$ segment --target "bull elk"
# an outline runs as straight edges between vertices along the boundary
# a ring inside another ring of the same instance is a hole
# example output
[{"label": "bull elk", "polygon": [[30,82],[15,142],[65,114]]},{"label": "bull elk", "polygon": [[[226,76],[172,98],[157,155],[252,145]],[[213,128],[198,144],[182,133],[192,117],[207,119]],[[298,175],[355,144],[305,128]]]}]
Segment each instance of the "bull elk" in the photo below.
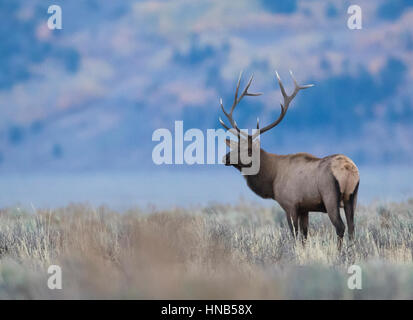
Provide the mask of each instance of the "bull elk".
[{"label": "bull elk", "polygon": [[[285,211],[289,227],[294,237],[298,237],[298,229],[303,234],[303,240],[307,239],[309,218],[309,212],[322,212],[327,213],[336,230],[339,248],[345,232],[345,226],[340,215],[340,207],[344,207],[345,214],[347,222],[349,238],[353,240],[354,232],[354,214],[356,206],[359,181],[359,175],[357,167],[351,159],[341,154],[335,154],[323,158],[319,158],[307,153],[301,153],[282,155],[269,153],[260,148],[260,143],[257,137],[278,125],[284,118],[291,102],[300,90],[314,86],[312,85],[298,85],[291,71],[290,71],[295,87],[291,95],[287,94],[277,71],[276,75],[283,98],[280,116],[275,121],[261,129],[257,118],[257,131],[251,135],[239,129],[236,122],[233,118],[233,113],[235,108],[245,96],[258,96],[262,93],[250,93],[249,90],[253,77],[249,81],[242,93],[238,96],[242,73],[237,84],[234,101],[229,112],[226,112],[221,99],[220,103],[222,110],[229,121],[229,127],[219,118],[221,125],[227,130],[231,131],[238,139],[237,141],[226,139],[226,143],[230,147],[230,151],[224,156],[223,161],[226,166],[233,166],[240,171],[244,168],[250,167],[255,158],[251,157],[250,162],[244,163],[239,155],[243,147],[251,155],[254,147],[258,151],[260,164],[258,173],[253,175],[244,175],[249,188],[260,197],[274,199]],[[234,163],[231,159],[237,159]]]}]

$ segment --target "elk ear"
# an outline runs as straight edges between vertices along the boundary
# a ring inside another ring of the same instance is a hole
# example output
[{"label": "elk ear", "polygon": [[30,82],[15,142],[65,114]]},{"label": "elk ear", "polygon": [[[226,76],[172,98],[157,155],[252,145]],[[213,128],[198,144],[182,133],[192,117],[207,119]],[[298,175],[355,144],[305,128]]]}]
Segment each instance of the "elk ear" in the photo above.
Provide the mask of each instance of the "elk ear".
[{"label": "elk ear", "polygon": [[232,140],[227,138],[225,141],[227,146],[232,150],[236,150],[238,147],[238,143]]}]

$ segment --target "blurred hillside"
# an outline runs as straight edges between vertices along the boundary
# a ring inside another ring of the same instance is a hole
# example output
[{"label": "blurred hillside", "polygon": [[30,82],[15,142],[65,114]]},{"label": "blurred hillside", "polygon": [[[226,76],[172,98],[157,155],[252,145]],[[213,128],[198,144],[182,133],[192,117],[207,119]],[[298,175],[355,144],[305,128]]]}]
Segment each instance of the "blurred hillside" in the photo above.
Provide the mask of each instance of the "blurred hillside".
[{"label": "blurred hillside", "polygon": [[[256,116],[265,125],[279,114],[279,91],[274,78],[274,69],[278,70],[288,88],[292,86],[287,71],[292,69],[300,83],[315,83],[315,87],[299,94],[283,124],[264,136],[262,142],[265,149],[279,153],[306,151],[321,156],[331,153],[346,153],[359,164],[410,164],[413,159],[412,131],[413,111],[412,99],[413,69],[413,3],[409,1],[357,1],[363,10],[363,30],[348,30],[347,23],[349,1],[249,1],[212,0],[208,1],[71,1],[33,1],[1,0],[0,8],[0,170],[23,172],[50,170],[96,170],[153,168],[151,153],[155,142],[150,141],[153,130],[161,127],[172,128],[175,120],[184,120],[184,128],[218,128],[219,97],[230,103],[239,71],[243,68],[245,77],[254,72],[253,90],[266,93],[261,97],[248,99],[236,112],[237,122],[244,128],[253,127]],[[47,7],[52,4],[60,4],[63,12],[63,29],[51,31],[47,27]]]}]

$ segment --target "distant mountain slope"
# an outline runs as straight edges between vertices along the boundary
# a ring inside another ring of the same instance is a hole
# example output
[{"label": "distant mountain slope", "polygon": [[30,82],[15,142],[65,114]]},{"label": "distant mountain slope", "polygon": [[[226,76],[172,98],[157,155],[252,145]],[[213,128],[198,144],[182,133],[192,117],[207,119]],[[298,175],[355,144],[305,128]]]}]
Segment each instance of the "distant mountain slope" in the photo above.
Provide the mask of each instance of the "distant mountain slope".
[{"label": "distant mountain slope", "polygon": [[159,127],[173,128],[174,120],[184,120],[185,128],[218,128],[219,96],[228,105],[233,97],[235,82],[241,69],[245,78],[254,73],[254,90],[265,92],[261,98],[249,98],[236,111],[237,122],[243,127],[253,127],[257,115],[263,124],[271,121],[279,112],[279,91],[274,78],[274,70],[278,69],[288,88],[292,87],[288,69],[294,70],[297,79],[303,83],[315,83],[316,87],[299,94],[283,124],[263,138],[263,147],[279,153],[305,151],[321,155],[336,152],[348,154],[360,164],[410,164],[413,159],[413,107],[412,103],[413,65],[413,7],[409,1],[358,1],[363,10],[363,30],[347,29],[347,6],[333,1],[238,1],[236,5],[231,1],[137,1],[105,2],[92,0],[80,2],[55,0],[63,9],[63,30],[50,31],[46,26],[48,4],[43,1],[3,0],[0,4],[0,18],[3,26],[0,31],[0,171],[119,169],[151,168],[152,132]]}]

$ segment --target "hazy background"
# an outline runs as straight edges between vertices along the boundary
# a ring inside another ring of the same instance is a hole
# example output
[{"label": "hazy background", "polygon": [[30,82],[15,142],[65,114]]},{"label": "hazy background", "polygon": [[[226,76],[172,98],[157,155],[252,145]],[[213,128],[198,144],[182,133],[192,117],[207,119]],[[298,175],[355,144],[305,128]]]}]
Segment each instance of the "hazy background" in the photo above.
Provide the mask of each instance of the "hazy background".
[{"label": "hazy background", "polygon": [[[287,88],[293,88],[287,70],[292,69],[300,83],[313,83],[317,86],[299,94],[282,124],[262,137],[262,148],[277,153],[309,152],[321,157],[333,153],[343,153],[351,157],[361,169],[361,201],[401,199],[413,194],[413,128],[413,2],[408,0],[372,1],[244,1],[215,0],[207,1],[176,0],[172,1],[44,1],[0,0],[0,207],[19,204],[26,206],[60,206],[72,201],[87,201],[97,205],[102,203],[124,208],[135,205],[180,205],[214,201],[233,201],[242,196],[257,200],[234,169],[221,166],[155,166],[150,155],[156,143],[150,139],[156,128],[173,128],[175,120],[184,120],[184,130],[192,128],[219,128],[219,96],[230,105],[239,71],[244,70],[245,78],[254,72],[255,80],[251,90],[265,92],[262,97],[246,99],[235,112],[237,121],[242,128],[253,127],[258,115],[263,126],[278,116],[280,94],[274,78],[274,69],[278,70]],[[347,7],[352,4],[359,4],[363,11],[363,30],[347,29]],[[63,13],[63,30],[47,29],[47,7],[54,4],[61,5]]]}]

